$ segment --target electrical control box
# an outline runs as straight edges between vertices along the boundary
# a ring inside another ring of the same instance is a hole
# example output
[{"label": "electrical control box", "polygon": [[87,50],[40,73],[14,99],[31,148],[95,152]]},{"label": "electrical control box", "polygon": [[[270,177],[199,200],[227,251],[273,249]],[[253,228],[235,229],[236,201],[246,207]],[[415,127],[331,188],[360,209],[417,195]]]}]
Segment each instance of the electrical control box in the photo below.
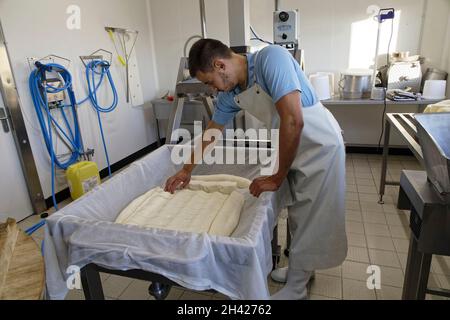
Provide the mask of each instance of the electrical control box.
[{"label": "electrical control box", "polygon": [[298,44],[298,12],[293,10],[291,11],[274,11],[274,43],[279,45],[292,44]]}]

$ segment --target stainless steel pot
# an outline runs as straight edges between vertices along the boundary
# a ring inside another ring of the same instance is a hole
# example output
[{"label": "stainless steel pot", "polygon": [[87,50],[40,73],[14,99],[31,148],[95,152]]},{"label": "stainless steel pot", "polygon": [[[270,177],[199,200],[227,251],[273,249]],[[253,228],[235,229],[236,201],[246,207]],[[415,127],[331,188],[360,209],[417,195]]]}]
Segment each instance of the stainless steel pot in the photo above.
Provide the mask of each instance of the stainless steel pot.
[{"label": "stainless steel pot", "polygon": [[354,99],[369,98],[371,93],[371,87],[372,83],[371,82],[372,76],[365,74],[359,74],[343,73],[339,82],[340,94],[343,99]]}]

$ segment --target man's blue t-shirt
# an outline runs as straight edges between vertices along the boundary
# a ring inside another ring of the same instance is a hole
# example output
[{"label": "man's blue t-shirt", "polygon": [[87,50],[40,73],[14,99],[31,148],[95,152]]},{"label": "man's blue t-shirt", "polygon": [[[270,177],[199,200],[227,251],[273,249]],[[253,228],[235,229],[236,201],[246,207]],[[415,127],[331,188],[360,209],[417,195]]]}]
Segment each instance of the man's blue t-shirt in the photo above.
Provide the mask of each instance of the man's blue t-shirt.
[{"label": "man's blue t-shirt", "polygon": [[[271,96],[274,103],[276,103],[285,96],[295,91],[301,92],[302,107],[309,107],[315,105],[318,101],[317,97],[311,85],[298,63],[287,49],[277,45],[272,45],[262,49],[257,53],[247,55],[248,63],[248,89],[254,85],[255,71],[256,69],[256,80],[265,92]],[[235,102],[234,97],[243,92],[238,85],[231,92],[219,92],[215,111],[212,120],[221,125],[226,125],[241,110]]]}]

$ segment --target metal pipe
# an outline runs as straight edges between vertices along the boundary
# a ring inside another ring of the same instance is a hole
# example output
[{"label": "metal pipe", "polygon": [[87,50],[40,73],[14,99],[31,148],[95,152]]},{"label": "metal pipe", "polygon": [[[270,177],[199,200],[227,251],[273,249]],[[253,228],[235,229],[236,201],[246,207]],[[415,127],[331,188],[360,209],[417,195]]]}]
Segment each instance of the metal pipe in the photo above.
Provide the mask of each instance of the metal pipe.
[{"label": "metal pipe", "polygon": [[202,36],[203,38],[207,38],[206,20],[206,15],[205,4],[204,0],[199,0],[200,6],[201,27],[202,32]]},{"label": "metal pipe", "polygon": [[275,11],[279,11],[279,0],[275,0]]}]

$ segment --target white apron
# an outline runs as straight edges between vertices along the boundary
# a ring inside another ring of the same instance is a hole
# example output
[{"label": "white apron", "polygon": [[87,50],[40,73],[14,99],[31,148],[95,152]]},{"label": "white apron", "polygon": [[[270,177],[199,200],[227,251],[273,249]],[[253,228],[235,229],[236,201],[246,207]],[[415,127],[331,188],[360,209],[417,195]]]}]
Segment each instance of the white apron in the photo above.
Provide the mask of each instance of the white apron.
[{"label": "white apron", "polygon": [[[319,102],[314,106],[303,108],[304,126],[298,151],[288,176],[293,202],[287,203],[289,214],[290,231],[292,236],[289,261],[290,267],[311,271],[331,268],[341,265],[347,256],[347,240],[345,228],[345,190],[346,186],[345,173],[345,150],[341,128],[331,113]],[[279,115],[271,98],[255,81],[255,85],[234,98],[239,107],[251,114],[265,124],[268,129],[279,129]]]}]

